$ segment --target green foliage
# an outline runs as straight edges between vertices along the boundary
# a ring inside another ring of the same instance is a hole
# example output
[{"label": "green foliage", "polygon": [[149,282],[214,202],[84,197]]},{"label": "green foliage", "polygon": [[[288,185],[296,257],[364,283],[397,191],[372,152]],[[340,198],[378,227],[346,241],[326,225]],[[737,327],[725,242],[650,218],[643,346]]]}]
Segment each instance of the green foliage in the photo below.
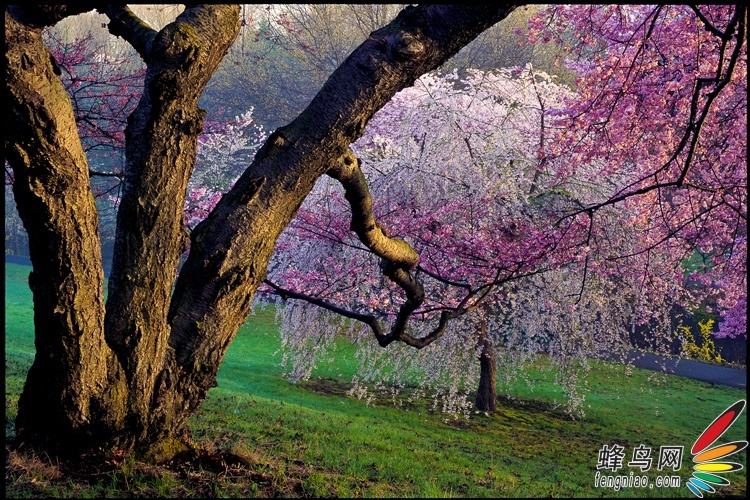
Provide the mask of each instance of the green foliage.
[{"label": "green foliage", "polygon": [[[568,497],[615,496],[692,497],[686,488],[611,492],[592,488],[598,450],[605,444],[617,443],[629,450],[642,443],[657,449],[661,445],[690,445],[719,412],[746,395],[744,391],[593,360],[588,383],[586,420],[570,420],[557,402],[564,397],[544,359],[530,368],[520,382],[509,385],[495,415],[476,414],[470,419],[447,420],[424,399],[396,408],[385,396],[369,404],[346,395],[357,362],[352,345],[342,339],[331,363],[321,364],[309,382],[291,385],[281,375],[278,351],[280,344],[272,307],[257,310],[242,327],[228,351],[218,375],[218,387],[211,390],[203,407],[190,421],[194,443],[205,451],[203,458],[175,465],[156,467],[124,457],[109,469],[85,475],[69,474],[54,461],[15,450],[6,451],[6,497],[48,496],[59,497],[299,497],[303,496],[384,497]],[[12,421],[23,380],[34,355],[31,296],[27,283],[29,267],[7,264],[6,273],[6,439],[13,437]],[[744,498],[746,479],[739,473],[721,493]],[[740,418],[724,437],[728,441],[744,439],[747,421]],[[687,456],[679,473],[684,483],[691,473]],[[222,462],[209,460],[218,452],[225,454]],[[745,465],[744,452],[736,460]],[[653,481],[655,467],[647,473]]]},{"label": "green foliage", "polygon": [[700,347],[696,342],[695,338],[691,330],[688,326],[682,325],[677,326],[678,331],[678,335],[681,334],[683,341],[682,349],[687,357],[701,361],[721,363],[723,360],[720,354],[717,350],[711,335],[714,323],[714,319],[699,320],[698,324],[702,341]]},{"label": "green foliage", "polygon": [[711,256],[696,249],[691,256],[687,258],[682,262],[683,272],[684,276],[687,277],[691,274],[698,272],[704,273],[710,270],[713,266],[711,262]]}]

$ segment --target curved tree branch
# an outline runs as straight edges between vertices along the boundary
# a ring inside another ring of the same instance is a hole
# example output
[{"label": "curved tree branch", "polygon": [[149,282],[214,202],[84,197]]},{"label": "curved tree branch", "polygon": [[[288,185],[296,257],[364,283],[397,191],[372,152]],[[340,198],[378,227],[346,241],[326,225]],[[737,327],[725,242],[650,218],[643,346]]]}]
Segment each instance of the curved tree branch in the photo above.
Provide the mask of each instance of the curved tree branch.
[{"label": "curved tree branch", "polygon": [[[425,292],[423,286],[417,278],[409,272],[418,265],[419,255],[408,243],[400,239],[390,238],[382,227],[376,222],[372,208],[372,201],[365,177],[360,167],[360,161],[350,150],[336,161],[327,174],[341,183],[345,190],[345,198],[349,201],[352,214],[351,228],[368,249],[383,259],[383,273],[403,290],[407,298],[406,302],[401,306],[389,333],[385,335],[375,316],[354,312],[337,306],[320,298],[286,289],[267,279],[263,281],[275,290],[283,299],[292,298],[303,300],[343,316],[360,321],[370,326],[379,344],[384,347],[395,341],[401,341],[413,347],[420,349],[430,344],[442,336],[449,321],[475,309],[480,301],[491,292],[493,285],[473,289],[467,286],[461,286],[468,290],[458,307],[441,312],[438,324],[428,335],[418,338],[407,333],[408,322],[413,313],[422,305],[425,299]],[[480,298],[471,305],[466,306],[476,294],[481,294]]]},{"label": "curved tree branch", "polygon": [[352,218],[350,229],[356,233],[361,241],[377,255],[387,260],[394,266],[410,270],[415,268],[419,260],[419,254],[404,240],[389,237],[381,225],[375,221],[372,205],[372,200],[366,180],[360,166],[360,161],[351,151],[347,151],[344,155],[337,160],[334,165],[326,174],[340,182],[345,190],[345,198],[350,204],[352,212]]},{"label": "curved tree branch", "polygon": [[267,279],[263,282],[274,289],[275,293],[285,300],[290,298],[304,301],[330,311],[336,314],[365,323],[371,328],[376,339],[381,347],[386,347],[395,341],[400,341],[418,349],[425,347],[441,337],[444,332],[449,320],[454,319],[470,311],[472,309],[455,309],[442,311],[437,326],[429,333],[423,337],[417,338],[404,333],[405,322],[399,323],[398,319],[388,334],[383,333],[383,329],[375,316],[355,312],[335,305],[321,298],[284,288]]},{"label": "curved tree branch", "polygon": [[151,58],[151,48],[154,40],[159,33],[143,21],[125,5],[107,5],[107,6],[96,10],[108,16],[110,20],[108,27],[111,34],[122,38],[129,42],[141,56],[145,62],[149,62]]},{"label": "curved tree branch", "polygon": [[351,228],[367,248],[383,259],[383,273],[405,292],[407,300],[401,307],[390,334],[396,340],[402,340],[408,343],[411,338],[406,332],[409,316],[424,303],[425,294],[423,286],[409,271],[417,266],[419,259],[417,252],[404,240],[389,237],[381,225],[375,221],[370,192],[365,178],[360,166],[360,161],[350,150],[336,161],[327,174],[341,183],[345,190],[345,198],[350,204],[352,215]]}]

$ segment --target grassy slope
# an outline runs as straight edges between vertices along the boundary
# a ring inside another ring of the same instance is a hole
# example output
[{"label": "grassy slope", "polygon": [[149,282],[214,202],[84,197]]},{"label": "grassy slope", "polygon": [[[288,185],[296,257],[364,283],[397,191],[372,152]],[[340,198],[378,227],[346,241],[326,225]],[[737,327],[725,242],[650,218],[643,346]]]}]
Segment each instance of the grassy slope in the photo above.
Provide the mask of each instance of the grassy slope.
[{"label": "grassy slope", "polygon": [[[533,389],[522,382],[508,390],[513,399],[503,398],[496,415],[446,422],[444,415],[432,413],[426,401],[401,410],[383,402],[372,405],[345,396],[346,381],[355,366],[351,348],[340,348],[335,365],[320,368],[310,383],[291,385],[282,378],[276,354],[279,344],[271,311],[259,311],[242,327],[219,372],[218,387],[212,390],[200,412],[193,419],[193,438],[207,449],[226,450],[243,459],[244,467],[217,473],[154,468],[128,461],[104,478],[68,481],[40,465],[36,470],[13,453],[6,477],[8,495],[48,494],[53,496],[124,495],[142,494],[176,496],[202,495],[235,496],[263,495],[304,496],[630,496],[693,497],[686,488],[624,489],[617,493],[592,487],[599,448],[616,443],[626,447],[626,463],[634,446],[642,443],[654,448],[654,459],[660,445],[685,445],[681,474],[684,483],[690,472],[689,448],[701,431],[726,407],[745,396],[747,392],[636,369],[631,373],[621,366],[596,362],[589,377],[587,418],[572,422],[550,403],[562,396],[547,372],[533,369],[528,376],[535,381]],[[12,419],[25,372],[33,356],[31,296],[25,281],[30,268],[7,264],[6,269],[6,437],[12,436]],[[724,494],[743,495],[747,486],[744,474],[727,475],[733,484],[720,490]],[[746,438],[746,421],[743,417],[721,438],[724,442]],[[653,481],[657,473],[655,466],[647,474]],[[744,451],[736,461],[746,464]]]}]

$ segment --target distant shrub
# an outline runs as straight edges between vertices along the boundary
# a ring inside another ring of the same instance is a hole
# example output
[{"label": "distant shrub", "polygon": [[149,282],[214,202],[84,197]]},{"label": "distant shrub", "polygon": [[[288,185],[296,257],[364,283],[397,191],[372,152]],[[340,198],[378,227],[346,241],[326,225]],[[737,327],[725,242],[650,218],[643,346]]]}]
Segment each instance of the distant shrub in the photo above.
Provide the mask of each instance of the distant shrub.
[{"label": "distant shrub", "polygon": [[702,340],[700,347],[696,342],[695,338],[689,326],[681,325],[677,326],[678,334],[682,339],[683,356],[701,361],[716,362],[721,363],[723,360],[720,354],[717,350],[711,335],[714,323],[714,319],[708,319],[697,322]]}]

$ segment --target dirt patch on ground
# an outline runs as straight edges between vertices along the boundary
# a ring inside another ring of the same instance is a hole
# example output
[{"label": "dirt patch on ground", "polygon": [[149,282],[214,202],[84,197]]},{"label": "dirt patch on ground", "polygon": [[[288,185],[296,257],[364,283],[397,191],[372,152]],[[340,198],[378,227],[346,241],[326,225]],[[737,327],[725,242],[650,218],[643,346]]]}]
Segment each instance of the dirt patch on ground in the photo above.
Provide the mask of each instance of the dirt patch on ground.
[{"label": "dirt patch on ground", "polygon": [[572,420],[570,416],[564,410],[561,405],[535,399],[531,399],[527,400],[500,395],[497,400],[498,402],[498,413],[502,413],[503,408],[511,410],[521,410],[524,412],[544,413],[562,420]]},{"label": "dirt patch on ground", "polygon": [[348,396],[348,392],[351,388],[353,384],[330,378],[318,378],[300,382],[300,386],[318,394],[322,394],[327,396],[346,397]]}]

